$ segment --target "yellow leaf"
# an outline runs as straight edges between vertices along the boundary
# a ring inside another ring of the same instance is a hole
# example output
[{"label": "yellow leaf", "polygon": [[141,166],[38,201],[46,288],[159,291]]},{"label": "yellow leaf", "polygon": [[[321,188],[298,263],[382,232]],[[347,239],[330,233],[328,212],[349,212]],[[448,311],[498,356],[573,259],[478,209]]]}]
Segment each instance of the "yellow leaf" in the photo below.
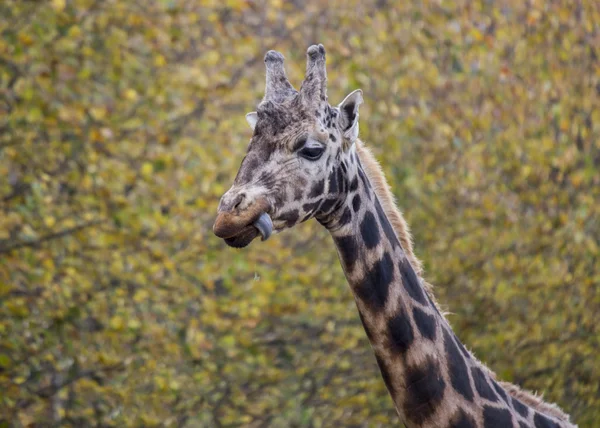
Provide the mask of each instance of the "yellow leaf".
[{"label": "yellow leaf", "polygon": [[124,326],[124,321],[122,317],[118,315],[115,316],[110,319],[110,327],[115,330],[122,330]]},{"label": "yellow leaf", "polygon": [[218,51],[212,50],[206,53],[206,61],[208,65],[216,65],[218,62],[220,58]]},{"label": "yellow leaf", "polygon": [[136,100],[138,96],[137,91],[131,88],[128,89],[124,91],[124,95],[127,100],[132,100],[130,101]]},{"label": "yellow leaf", "polygon": [[60,11],[61,11],[65,8],[66,4],[66,0],[52,0],[52,6],[55,10]]},{"label": "yellow leaf", "polygon": [[140,303],[148,299],[149,295],[149,293],[147,290],[143,289],[140,289],[135,293],[133,298],[135,302]]},{"label": "yellow leaf", "polygon": [[45,225],[49,228],[52,228],[56,223],[55,217],[49,216],[44,219],[44,221]]},{"label": "yellow leaf", "polygon": [[47,271],[53,270],[55,267],[53,260],[50,258],[46,258],[42,263],[42,265],[45,269]]},{"label": "yellow leaf", "polygon": [[149,162],[145,162],[147,163],[144,163],[141,169],[141,173],[144,178],[149,178],[152,176],[153,170],[153,165]]},{"label": "yellow leaf", "polygon": [[103,120],[106,116],[106,109],[103,107],[93,107],[90,109],[90,113],[93,118],[97,120]]},{"label": "yellow leaf", "polygon": [[80,36],[81,34],[81,29],[79,26],[75,25],[69,29],[68,34],[71,37],[76,38]]},{"label": "yellow leaf", "polygon": [[155,376],[154,378],[154,382],[159,389],[161,390],[165,390],[167,385],[166,379],[160,376]]},{"label": "yellow leaf", "polygon": [[128,321],[127,326],[129,328],[135,330],[139,329],[141,326],[141,324],[139,320],[137,319],[132,319]]},{"label": "yellow leaf", "polygon": [[158,67],[162,67],[166,64],[166,60],[164,56],[159,54],[154,57],[154,64]]}]

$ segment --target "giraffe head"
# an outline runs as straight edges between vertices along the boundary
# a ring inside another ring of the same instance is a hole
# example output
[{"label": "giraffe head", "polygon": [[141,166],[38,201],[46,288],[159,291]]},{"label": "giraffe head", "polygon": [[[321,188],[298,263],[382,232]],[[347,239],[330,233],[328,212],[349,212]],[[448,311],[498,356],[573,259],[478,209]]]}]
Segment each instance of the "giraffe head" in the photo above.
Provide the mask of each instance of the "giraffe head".
[{"label": "giraffe head", "polygon": [[253,135],[232,187],[222,196],[213,230],[215,234],[232,247],[244,247],[260,235],[264,241],[272,234],[314,217],[327,223],[327,217],[344,199],[348,189],[346,173],[350,163],[356,161],[356,155],[352,156],[349,150],[358,136],[358,109],[362,99],[362,93],[359,89],[351,93],[336,107],[330,106],[327,99],[327,80],[325,64],[325,48],[321,45],[312,45],[307,51],[307,66],[305,78],[299,91],[295,90],[286,77],[281,53],[268,51],[264,59],[266,66],[266,88],[264,98],[255,112],[248,113],[245,117],[253,130]]}]

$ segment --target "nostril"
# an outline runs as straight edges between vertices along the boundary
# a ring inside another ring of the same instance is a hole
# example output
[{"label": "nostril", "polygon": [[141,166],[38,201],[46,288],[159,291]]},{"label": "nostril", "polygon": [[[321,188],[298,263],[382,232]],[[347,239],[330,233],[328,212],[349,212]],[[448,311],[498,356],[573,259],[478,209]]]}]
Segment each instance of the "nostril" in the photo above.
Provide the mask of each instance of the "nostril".
[{"label": "nostril", "polygon": [[237,209],[241,204],[243,200],[244,200],[246,195],[243,193],[242,193],[238,195],[234,201],[233,205],[233,209]]}]

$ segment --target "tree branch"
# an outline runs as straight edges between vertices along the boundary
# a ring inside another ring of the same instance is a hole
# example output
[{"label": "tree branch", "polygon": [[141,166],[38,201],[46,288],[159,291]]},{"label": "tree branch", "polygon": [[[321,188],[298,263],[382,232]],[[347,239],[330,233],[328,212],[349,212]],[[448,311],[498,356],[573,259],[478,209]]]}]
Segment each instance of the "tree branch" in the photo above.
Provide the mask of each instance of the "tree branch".
[{"label": "tree branch", "polygon": [[84,223],[79,225],[46,235],[36,240],[32,241],[24,241],[13,243],[12,244],[8,243],[4,246],[0,246],[0,254],[7,253],[17,249],[29,247],[36,247],[45,242],[63,237],[89,227],[93,226],[98,225],[105,222],[105,220],[98,220],[90,222]]}]

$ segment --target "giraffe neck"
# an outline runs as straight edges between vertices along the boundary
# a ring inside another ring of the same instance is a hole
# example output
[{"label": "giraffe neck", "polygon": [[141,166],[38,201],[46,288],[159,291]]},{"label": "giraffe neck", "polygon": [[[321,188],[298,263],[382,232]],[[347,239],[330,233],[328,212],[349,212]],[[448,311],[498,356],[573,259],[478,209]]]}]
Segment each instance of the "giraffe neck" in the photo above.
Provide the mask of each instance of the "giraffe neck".
[{"label": "giraffe neck", "polygon": [[334,239],[345,275],[353,292],[363,326],[374,351],[381,374],[401,419],[408,427],[445,426],[484,427],[495,426],[536,426],[534,418],[545,418],[508,394],[493,378],[492,374],[467,351],[455,335],[447,321],[430,298],[409,260],[357,156],[350,152],[344,183],[337,183],[338,187],[347,191],[332,212],[317,218],[327,228]]}]

